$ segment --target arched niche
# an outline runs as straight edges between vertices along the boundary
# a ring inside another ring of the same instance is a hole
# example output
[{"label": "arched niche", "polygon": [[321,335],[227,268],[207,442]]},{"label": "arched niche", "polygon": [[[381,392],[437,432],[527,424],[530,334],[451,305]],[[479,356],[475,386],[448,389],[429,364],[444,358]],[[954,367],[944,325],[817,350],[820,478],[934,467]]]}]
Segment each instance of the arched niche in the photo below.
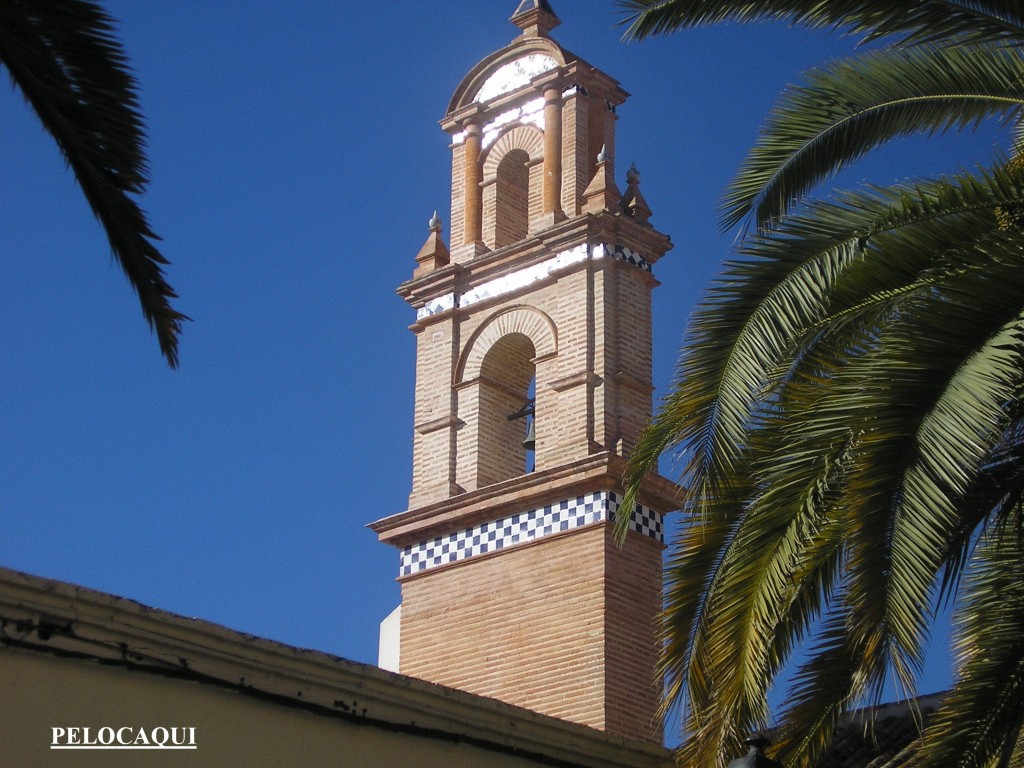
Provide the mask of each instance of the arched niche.
[{"label": "arched niche", "polygon": [[535,422],[537,426],[538,463],[544,432],[546,402],[542,393],[544,380],[550,376],[548,366],[558,351],[554,325],[548,316],[533,308],[521,306],[500,311],[486,321],[468,341],[458,367],[456,380],[458,419],[466,425],[459,431],[457,483],[468,491],[523,475],[526,471],[525,420],[508,418],[521,410],[529,402],[531,385],[536,382]]},{"label": "arched niche", "polygon": [[542,213],[544,140],[542,131],[531,125],[521,125],[512,128],[501,135],[488,150],[482,161],[482,214],[484,243],[492,250],[523,240],[529,233],[529,221]]}]

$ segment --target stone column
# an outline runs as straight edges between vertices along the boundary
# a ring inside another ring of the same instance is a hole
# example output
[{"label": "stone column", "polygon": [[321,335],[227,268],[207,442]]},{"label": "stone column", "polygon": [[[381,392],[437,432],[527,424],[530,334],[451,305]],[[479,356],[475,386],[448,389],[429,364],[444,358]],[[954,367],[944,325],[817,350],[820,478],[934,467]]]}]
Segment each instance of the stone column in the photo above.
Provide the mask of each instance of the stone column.
[{"label": "stone column", "polygon": [[562,114],[561,91],[558,87],[550,87],[545,90],[544,127],[545,137],[544,162],[543,214],[561,214],[562,158]]},{"label": "stone column", "polygon": [[464,244],[473,244],[482,241],[482,219],[481,178],[480,157],[482,145],[482,128],[478,122],[470,122],[466,128],[466,132],[464,156],[465,172],[465,215]]}]

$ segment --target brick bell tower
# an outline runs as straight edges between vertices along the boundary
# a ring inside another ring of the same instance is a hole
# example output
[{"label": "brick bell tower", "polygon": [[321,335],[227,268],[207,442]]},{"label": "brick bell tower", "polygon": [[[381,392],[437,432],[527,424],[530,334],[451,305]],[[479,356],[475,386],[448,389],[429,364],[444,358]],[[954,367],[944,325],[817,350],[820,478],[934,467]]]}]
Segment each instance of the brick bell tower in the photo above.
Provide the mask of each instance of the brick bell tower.
[{"label": "brick bell tower", "polygon": [[615,543],[612,528],[622,490],[624,460],[651,414],[651,313],[652,267],[672,244],[652,227],[635,168],[629,171],[624,195],[614,181],[616,108],[628,97],[616,81],[559,46],[548,34],[560,22],[547,0],[522,0],[511,20],[523,34],[476,65],[457,88],[441,125],[452,138],[451,248],[444,241],[436,214],[412,277],[398,291],[416,310],[417,349],[412,490],[408,510],[370,525],[380,539],[400,549],[401,604],[399,669],[402,673],[497,699],[624,736],[660,743],[657,616],[661,604],[663,515],[679,506],[677,491],[670,481],[652,476],[643,490],[623,548]]}]

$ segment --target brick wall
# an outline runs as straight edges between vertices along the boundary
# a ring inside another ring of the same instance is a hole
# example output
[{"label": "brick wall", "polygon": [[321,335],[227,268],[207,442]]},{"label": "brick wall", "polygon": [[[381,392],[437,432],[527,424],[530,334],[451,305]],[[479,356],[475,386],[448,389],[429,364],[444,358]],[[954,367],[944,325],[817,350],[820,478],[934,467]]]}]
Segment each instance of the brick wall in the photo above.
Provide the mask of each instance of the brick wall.
[{"label": "brick wall", "polygon": [[601,524],[489,556],[484,556],[407,579],[402,586],[402,672],[629,737],[661,742],[661,729],[655,720],[660,690],[654,681],[657,650],[654,622],[660,599],[661,546],[652,539],[632,533],[624,550],[616,548],[608,526]]},{"label": "brick wall", "polygon": [[454,144],[452,148],[452,173],[451,196],[451,208],[449,226],[449,241],[452,247],[456,248],[463,243],[465,235],[465,214],[466,210],[465,189],[465,147],[460,144]]},{"label": "brick wall", "polygon": [[[650,278],[638,268],[607,259],[527,288],[495,306],[483,305],[429,324],[418,330],[416,407],[412,504],[422,504],[447,498],[452,487],[471,490],[510,476],[505,469],[481,472],[477,465],[485,461],[504,468],[507,459],[496,456],[509,439],[492,415],[505,408],[510,414],[520,408],[536,364],[537,430],[536,469],[555,467],[603,449],[626,453],[651,414]],[[539,349],[539,333],[554,334],[558,353],[540,362],[520,355],[518,364],[494,364],[487,376],[494,385],[484,394],[480,382],[458,370],[470,354],[482,356],[503,343],[498,334],[478,335],[494,323],[510,334],[518,333]],[[537,321],[528,327],[518,328],[502,325],[510,304]],[[420,426],[431,423],[448,430],[443,434],[421,434]],[[517,458],[509,461],[522,472],[525,464]],[[501,385],[510,391],[506,396],[499,393]],[[511,436],[521,425],[506,431]]]}]

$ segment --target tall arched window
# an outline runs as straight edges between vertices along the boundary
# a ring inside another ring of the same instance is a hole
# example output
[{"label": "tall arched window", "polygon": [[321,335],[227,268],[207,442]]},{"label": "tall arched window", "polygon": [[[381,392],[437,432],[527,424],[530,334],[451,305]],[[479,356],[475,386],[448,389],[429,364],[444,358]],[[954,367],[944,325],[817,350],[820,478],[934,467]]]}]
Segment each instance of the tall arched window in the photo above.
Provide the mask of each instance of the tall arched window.
[{"label": "tall arched window", "polygon": [[516,242],[525,238],[528,234],[529,210],[529,156],[523,149],[513,149],[506,154],[498,165],[495,184],[495,216],[494,247],[499,248]]},{"label": "tall arched window", "polygon": [[[543,468],[551,445],[550,425],[544,414],[550,410],[552,389],[544,383],[551,382],[557,359],[557,331],[550,317],[532,307],[516,306],[498,311],[480,325],[467,342],[458,365],[454,384],[457,395],[456,413],[460,424],[456,454],[456,484],[464,490],[473,490],[524,475],[537,467]],[[508,418],[521,412],[535,397],[538,417],[537,446],[532,456],[523,444],[527,436],[528,422],[523,418]]]},{"label": "tall arched window", "polygon": [[482,362],[479,391],[478,432],[478,482],[482,486],[519,476],[527,472],[527,451],[523,444],[526,433],[526,419],[508,418],[522,411],[531,398],[530,387],[535,375],[534,359],[535,349],[529,338],[522,333],[511,333],[498,340],[488,351]]}]

